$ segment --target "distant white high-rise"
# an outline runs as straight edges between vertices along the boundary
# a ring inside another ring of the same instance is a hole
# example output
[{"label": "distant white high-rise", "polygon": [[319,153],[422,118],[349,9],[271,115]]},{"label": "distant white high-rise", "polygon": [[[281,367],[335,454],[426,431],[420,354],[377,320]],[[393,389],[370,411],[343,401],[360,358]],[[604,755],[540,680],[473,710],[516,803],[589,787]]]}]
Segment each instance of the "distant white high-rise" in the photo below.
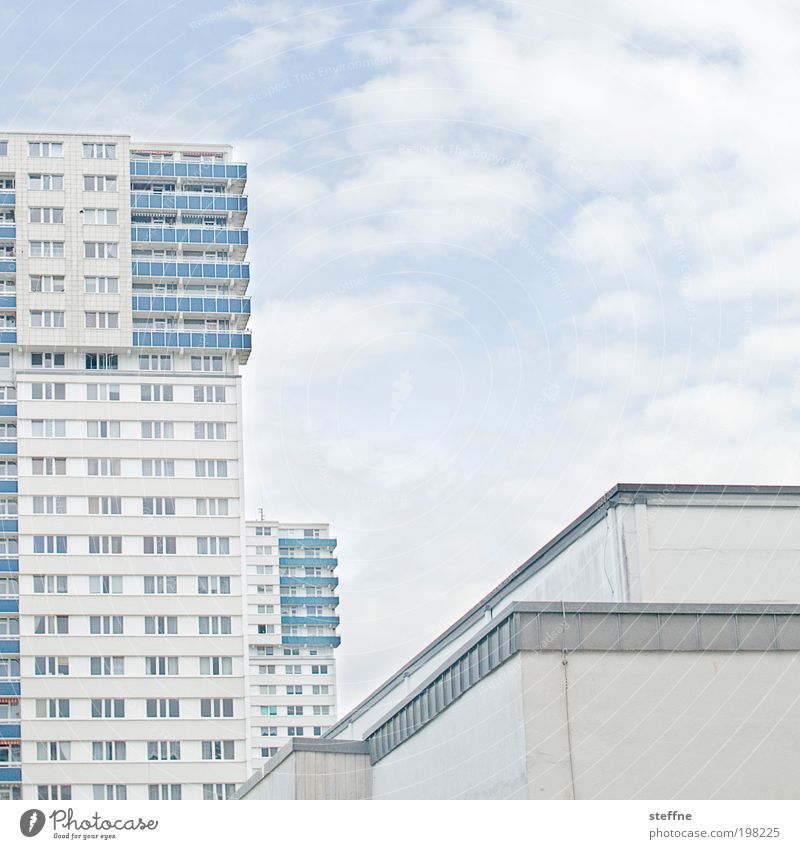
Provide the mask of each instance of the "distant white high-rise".
[{"label": "distant white high-rise", "polygon": [[250,352],[245,181],[246,165],[232,163],[229,146],[131,143],[126,135],[0,134],[0,799],[198,799],[228,798],[247,775],[247,699],[242,578],[243,512],[240,368]]},{"label": "distant white high-rise", "polygon": [[247,608],[247,637],[249,657],[250,743],[250,770],[259,769],[286,743],[293,739],[321,737],[334,722],[336,717],[336,673],[333,653],[340,640],[337,634],[338,578],[334,575],[338,560],[332,555],[338,540],[330,538],[327,524],[281,523],[262,519],[246,522]]}]

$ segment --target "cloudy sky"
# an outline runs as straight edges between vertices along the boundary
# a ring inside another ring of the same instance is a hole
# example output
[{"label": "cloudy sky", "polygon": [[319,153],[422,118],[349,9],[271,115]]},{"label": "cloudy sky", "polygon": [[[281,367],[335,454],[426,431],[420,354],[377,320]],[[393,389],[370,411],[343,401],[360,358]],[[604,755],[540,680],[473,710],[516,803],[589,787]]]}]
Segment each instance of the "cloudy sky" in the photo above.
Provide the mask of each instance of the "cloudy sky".
[{"label": "cloudy sky", "polygon": [[2,126],[10,129],[128,133],[140,140],[231,142],[249,170],[254,352],[245,374],[248,505],[281,520],[326,520],[338,536],[342,598],[341,708],[350,707],[616,481],[798,483],[800,310],[797,93],[800,76],[800,8],[792,2],[563,0],[556,4],[478,0],[322,4],[281,2],[3,0]]}]

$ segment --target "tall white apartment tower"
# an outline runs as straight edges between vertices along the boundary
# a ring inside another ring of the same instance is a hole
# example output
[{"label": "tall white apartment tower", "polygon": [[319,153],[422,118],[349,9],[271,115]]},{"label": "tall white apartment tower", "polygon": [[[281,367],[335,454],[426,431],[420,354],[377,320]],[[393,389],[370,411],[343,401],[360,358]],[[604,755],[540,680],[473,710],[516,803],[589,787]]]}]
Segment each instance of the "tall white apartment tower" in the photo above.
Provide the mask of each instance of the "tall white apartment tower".
[{"label": "tall white apartment tower", "polygon": [[262,519],[246,523],[247,638],[249,655],[250,745],[251,769],[259,769],[289,740],[299,737],[320,737],[335,722],[337,701],[334,650],[341,642],[337,632],[339,623],[335,549],[338,540],[330,537],[328,524],[282,523]]},{"label": "tall white apartment tower", "polygon": [[245,165],[232,163],[228,146],[131,143],[126,135],[0,134],[0,799],[209,799],[230,797],[247,772],[242,555],[243,530],[240,368],[250,351],[247,249]]}]

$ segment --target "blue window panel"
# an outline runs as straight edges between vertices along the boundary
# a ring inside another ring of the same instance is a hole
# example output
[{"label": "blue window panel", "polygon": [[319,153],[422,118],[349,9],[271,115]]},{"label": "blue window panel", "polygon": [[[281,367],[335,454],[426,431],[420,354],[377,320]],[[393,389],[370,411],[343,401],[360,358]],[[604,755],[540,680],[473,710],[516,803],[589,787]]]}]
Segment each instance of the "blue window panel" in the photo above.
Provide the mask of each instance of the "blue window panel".
[{"label": "blue window panel", "polygon": [[13,599],[0,599],[0,613],[18,613],[19,609],[19,600],[15,598]]},{"label": "blue window panel", "polygon": [[0,206],[15,206],[15,192],[3,191],[5,192],[0,192]]},{"label": "blue window panel", "polygon": [[[19,739],[21,725],[18,723],[2,723],[0,726],[0,738],[7,739]],[[0,695],[7,696],[19,695],[19,684],[15,682],[16,692],[3,693],[1,690]]]},{"label": "blue window panel", "polygon": [[16,308],[16,296],[12,295],[0,295],[0,308]]},{"label": "blue window panel", "polygon": [[280,639],[283,645],[300,645],[321,646],[323,645],[336,647],[340,645],[341,639],[337,636],[285,636]]},{"label": "blue window panel", "polygon": [[2,558],[0,561],[0,573],[14,573],[19,571],[18,559],[12,559]]},{"label": "blue window panel", "polygon": [[[20,692],[20,686],[19,682],[13,681],[4,681],[0,683],[0,696],[6,697],[15,696],[19,696]],[[9,725],[0,725],[0,735],[3,735],[3,728],[9,728]],[[14,726],[17,730],[14,736],[19,737],[19,725]]]},{"label": "blue window panel", "polygon": [[16,230],[15,226],[0,226],[0,239],[16,239]]},{"label": "blue window panel", "polygon": [[334,567],[338,565],[338,558],[317,558],[295,557],[279,557],[279,565],[312,566],[319,566]]},{"label": "blue window panel", "polygon": [[176,162],[160,162],[138,161],[130,161],[130,173],[134,176],[187,177],[197,177],[219,179],[247,180],[247,166],[243,164],[227,164]]},{"label": "blue window panel", "polygon": [[0,272],[7,273],[16,273],[16,260],[2,260],[0,263]]},{"label": "blue window panel", "polygon": [[0,441],[0,455],[16,455],[17,451],[17,443],[9,441]]},{"label": "blue window panel", "polygon": [[0,417],[16,417],[17,413],[17,404],[0,404]]},{"label": "blue window panel", "polygon": [[0,521],[0,532],[18,533],[18,519],[14,518],[2,518]]},{"label": "blue window panel", "polygon": [[281,624],[290,625],[340,625],[340,620],[338,616],[281,616]]},{"label": "blue window panel", "polygon": [[22,772],[21,768],[17,767],[0,767],[0,781],[5,782],[21,782]]},{"label": "blue window panel", "polygon": [[20,645],[19,640],[0,640],[0,654],[19,654],[19,647]]},{"label": "blue window panel", "polygon": [[0,480],[0,493],[14,493],[18,492],[18,480]]},{"label": "blue window panel", "polygon": [[319,586],[338,586],[338,578],[334,576],[322,577],[296,577],[280,576],[279,580],[280,586],[300,586],[304,585]]},{"label": "blue window panel", "polygon": [[133,331],[132,337],[132,343],[134,347],[187,348],[239,350],[252,350],[252,339],[251,334],[227,334],[205,333],[146,331]]},{"label": "blue window panel", "polygon": [[0,331],[0,343],[11,344],[16,343],[17,339],[16,331]]},{"label": "blue window panel", "polygon": [[317,538],[297,537],[291,538],[279,538],[278,542],[280,547],[324,547],[335,548],[338,541],[334,538],[321,539]]},{"label": "blue window panel", "polygon": [[284,606],[290,605],[295,606],[308,604],[321,605],[327,605],[338,606],[339,602],[339,598],[334,596],[280,596],[280,604]]}]

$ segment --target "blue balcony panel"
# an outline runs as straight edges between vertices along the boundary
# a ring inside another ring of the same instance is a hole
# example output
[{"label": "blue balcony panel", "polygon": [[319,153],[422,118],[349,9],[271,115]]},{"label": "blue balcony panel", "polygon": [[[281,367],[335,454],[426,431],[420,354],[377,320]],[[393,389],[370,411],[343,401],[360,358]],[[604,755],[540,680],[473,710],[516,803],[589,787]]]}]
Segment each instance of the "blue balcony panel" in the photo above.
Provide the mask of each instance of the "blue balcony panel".
[{"label": "blue balcony panel", "polygon": [[331,646],[336,647],[340,645],[341,639],[337,636],[284,636],[280,639],[283,645]]},{"label": "blue balcony panel", "polygon": [[131,196],[131,208],[137,210],[164,210],[208,212],[246,212],[248,208],[247,197],[243,196],[218,194],[196,194],[133,192]]},{"label": "blue balcony panel", "polygon": [[339,602],[339,598],[335,596],[280,596],[280,604],[283,606],[304,606],[309,604],[320,605],[338,606]]},{"label": "blue balcony panel", "polygon": [[210,280],[218,279],[228,280],[235,279],[249,280],[250,276],[249,264],[243,263],[210,263],[166,261],[133,261],[132,266],[132,273],[134,277],[142,277],[163,279],[168,278],[172,279],[177,278]]},{"label": "blue balcony panel", "polygon": [[317,566],[334,567],[338,565],[338,558],[290,557],[282,557],[279,557],[279,565],[298,566]]},{"label": "blue balcony panel", "polygon": [[251,302],[250,298],[235,298],[191,297],[135,295],[132,298],[132,311],[148,312],[189,313],[216,313],[249,315]]},{"label": "blue balcony panel", "polygon": [[0,191],[0,206],[15,206],[15,192],[11,191]]},{"label": "blue balcony panel", "polygon": [[281,616],[281,623],[287,625],[340,625],[340,618],[337,616]]},{"label": "blue balcony panel", "polygon": [[[0,738],[5,739],[19,739],[21,731],[20,724],[18,723],[2,723],[0,726]],[[1,693],[3,695],[19,695],[19,683],[14,683],[17,689],[15,693],[11,693],[7,694]],[[3,682],[7,684],[12,682]]]},{"label": "blue balcony panel", "polygon": [[17,335],[16,331],[0,331],[0,343],[11,344],[15,344],[17,340]]},{"label": "blue balcony panel", "polygon": [[16,239],[16,226],[0,226],[0,239]]},{"label": "blue balcony panel", "polygon": [[196,228],[180,227],[176,228],[164,227],[133,226],[131,230],[131,241],[141,243],[175,244],[210,245],[248,245],[248,231],[243,229],[205,228]]},{"label": "blue balcony panel", "polygon": [[322,577],[298,577],[280,576],[279,580],[280,586],[300,586],[304,585],[313,586],[338,586],[338,578],[334,576]]},{"label": "blue balcony panel", "polygon": [[18,598],[0,598],[0,613],[18,613],[19,609],[19,602]]},{"label": "blue balcony panel", "polygon": [[0,782],[21,782],[22,772],[21,768],[17,767],[0,767]]},{"label": "blue balcony panel", "polygon": [[335,548],[337,544],[337,538],[331,538],[324,539],[314,538],[278,538],[279,546],[284,547],[322,547]]},{"label": "blue balcony panel", "polygon": [[9,309],[16,309],[16,295],[0,295],[0,308]]},{"label": "blue balcony panel", "polygon": [[17,404],[4,404],[0,403],[0,417],[17,417]]},{"label": "blue balcony panel", "polygon": [[11,533],[18,533],[18,518],[0,518],[0,532]]},{"label": "blue balcony panel", "polygon": [[0,639],[0,654],[19,654],[19,649],[20,645],[19,640],[6,640]]},{"label": "blue balcony panel", "polygon": [[231,350],[249,351],[252,347],[252,338],[250,333],[202,333],[175,331],[133,331],[132,346],[139,347],[172,348]]},{"label": "blue balcony panel", "polygon": [[0,479],[0,493],[18,493],[18,481],[16,480]]},{"label": "blue balcony panel", "polygon": [[16,273],[16,260],[0,260],[0,272],[5,273]]},{"label": "blue balcony panel", "polygon": [[[0,697],[12,697],[20,695],[20,685],[19,681],[0,681]],[[9,727],[0,724],[0,736],[3,732],[3,729]],[[17,737],[19,733],[19,727],[17,724],[16,729]]]},{"label": "blue balcony panel", "polygon": [[17,455],[17,443],[10,441],[0,441],[0,455]]},{"label": "blue balcony panel", "polygon": [[247,164],[239,163],[223,164],[184,162],[166,162],[142,160],[131,160],[130,165],[130,175],[136,177],[148,176],[159,177],[185,177],[210,179],[247,180]]}]

